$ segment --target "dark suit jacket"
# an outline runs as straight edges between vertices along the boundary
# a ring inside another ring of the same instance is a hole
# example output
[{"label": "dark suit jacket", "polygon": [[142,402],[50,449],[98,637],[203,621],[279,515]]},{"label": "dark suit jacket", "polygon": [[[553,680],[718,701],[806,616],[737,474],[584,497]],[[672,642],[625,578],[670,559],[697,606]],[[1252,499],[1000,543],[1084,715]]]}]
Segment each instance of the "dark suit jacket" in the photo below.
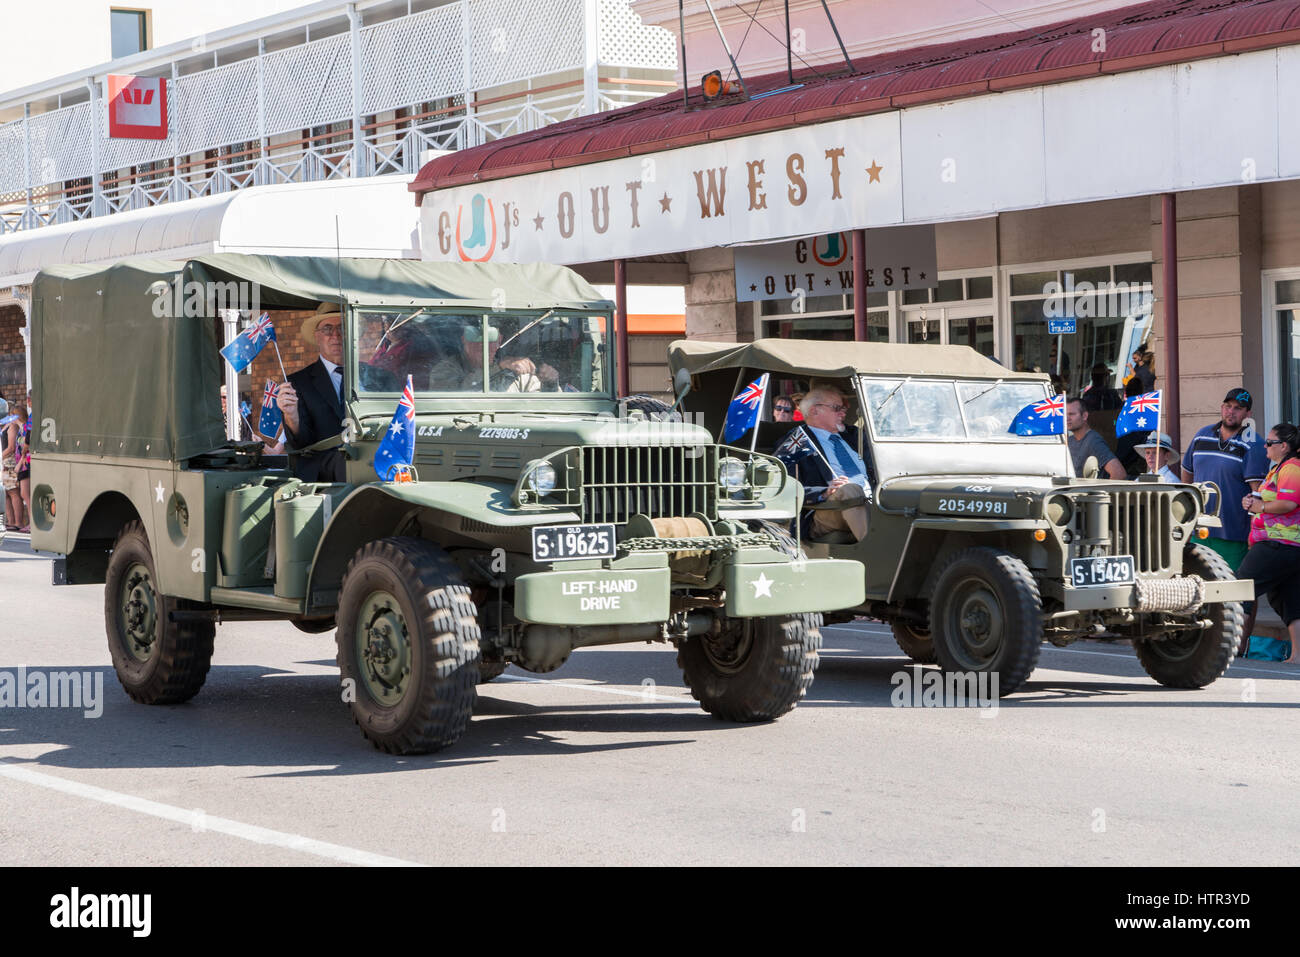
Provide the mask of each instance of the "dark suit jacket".
[{"label": "dark suit jacket", "polygon": [[[344,409],[325,366],[319,360],[289,376],[289,382],[298,394],[299,429],[292,432],[285,426],[291,449],[301,449],[341,432]],[[344,456],[339,449],[293,457],[295,475],[306,481],[344,481]]]},{"label": "dark suit jacket", "polygon": [[[835,474],[829,469],[821,456],[811,452],[800,452],[795,445],[796,429],[829,460],[834,461],[832,451],[824,447],[804,423],[800,422],[778,446],[774,455],[784,463],[789,473],[801,483],[805,490],[804,507],[824,502],[828,487]],[[858,446],[858,430],[849,425],[840,435],[843,440],[856,450]],[[874,485],[874,476],[869,453],[865,449],[863,457],[869,484]],[[806,510],[801,520],[802,533],[806,538],[810,532],[812,514]]]}]

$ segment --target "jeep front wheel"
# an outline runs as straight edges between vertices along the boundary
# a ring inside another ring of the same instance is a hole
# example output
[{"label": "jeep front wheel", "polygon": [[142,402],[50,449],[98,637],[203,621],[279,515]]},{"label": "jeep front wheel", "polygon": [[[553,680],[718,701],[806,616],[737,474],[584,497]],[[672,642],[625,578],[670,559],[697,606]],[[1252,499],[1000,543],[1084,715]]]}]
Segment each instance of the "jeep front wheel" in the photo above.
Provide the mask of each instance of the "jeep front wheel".
[{"label": "jeep front wheel", "polygon": [[417,538],[394,537],[370,543],[355,554],[344,575],[338,609],[337,660],[353,716],[366,738],[383,751],[399,754],[432,752],[450,745],[461,736],[471,716],[479,674],[479,629],[475,605],[455,563],[439,547]]},{"label": "jeep front wheel", "polygon": [[1008,553],[989,547],[971,547],[953,555],[937,579],[930,618],[936,658],[945,671],[997,674],[999,695],[1008,695],[1019,689],[1036,665],[1043,637],[1042,606],[1038,587],[1024,562]]},{"label": "jeep front wheel", "polygon": [[[1240,641],[1243,624],[1243,612],[1239,602],[1222,602],[1203,606],[1200,616],[1209,618],[1212,624],[1203,630],[1189,629],[1156,639],[1133,638],[1133,646],[1138,659],[1147,674],[1164,686],[1178,688],[1201,688],[1215,681],[1229,667]],[[1194,544],[1187,549],[1184,559],[1184,574],[1198,576],[1207,581],[1230,580],[1235,577],[1231,569],[1221,557],[1206,545]]]},{"label": "jeep front wheel", "polygon": [[680,646],[677,659],[688,687],[705,711],[722,720],[744,722],[770,721],[791,710],[810,687],[819,658],[821,616],[814,613],[759,618],[723,619],[719,631],[686,639]]},{"label": "jeep front wheel", "polygon": [[198,608],[194,603],[166,596],[159,592],[155,567],[147,535],[140,522],[134,520],[122,528],[113,546],[105,577],[105,621],[111,658],[118,679],[129,696],[140,703],[155,705],[182,703],[196,695],[206,680],[213,652],[215,625],[213,621],[173,621],[171,612]]}]

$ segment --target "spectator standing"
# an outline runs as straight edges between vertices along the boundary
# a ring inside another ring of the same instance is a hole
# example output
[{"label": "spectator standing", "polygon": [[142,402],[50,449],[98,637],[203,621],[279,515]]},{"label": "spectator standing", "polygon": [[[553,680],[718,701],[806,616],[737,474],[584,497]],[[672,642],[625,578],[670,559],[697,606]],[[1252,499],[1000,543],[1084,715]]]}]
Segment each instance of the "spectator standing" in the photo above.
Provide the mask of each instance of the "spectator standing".
[{"label": "spectator standing", "polygon": [[1183,454],[1182,477],[1185,482],[1214,482],[1222,496],[1218,511],[1223,526],[1210,529],[1206,543],[1223,557],[1230,567],[1237,568],[1246,556],[1250,529],[1247,513],[1233,505],[1257,489],[1268,469],[1264,441],[1244,428],[1246,415],[1254,404],[1251,393],[1244,388],[1234,388],[1228,392],[1221,407],[1221,420],[1198,431]]},{"label": "spectator standing", "polygon": [[[1265,443],[1267,458],[1273,464],[1256,493],[1244,496],[1240,505],[1252,517],[1248,553],[1236,570],[1237,578],[1254,579],[1256,599],[1263,593],[1286,624],[1291,638],[1291,652],[1287,663],[1300,663],[1300,507],[1300,428],[1284,423],[1273,426]],[[1239,655],[1247,653],[1255,619],[1254,607],[1248,612]]]},{"label": "spectator standing", "polygon": [[[19,417],[23,424],[23,431],[16,450],[16,464],[18,485],[22,508],[22,522],[19,531],[23,533],[30,532],[30,469],[31,463],[30,446],[31,419],[29,405],[21,407]],[[28,401],[30,404],[30,393]]]},{"label": "spectator standing", "polygon": [[1143,456],[1147,472],[1158,475],[1162,482],[1176,484],[1181,482],[1181,476],[1171,467],[1179,459],[1169,434],[1150,432],[1146,441],[1136,445],[1135,449]]},{"label": "spectator standing", "polygon": [[1093,366],[1091,374],[1092,380],[1082,399],[1084,405],[1087,411],[1091,412],[1120,409],[1124,403],[1119,391],[1110,387],[1111,375],[1109,367],[1102,363],[1098,363]]},{"label": "spectator standing", "polygon": [[26,407],[20,402],[14,404],[14,419],[4,427],[3,458],[0,462],[5,501],[6,528],[12,531],[19,531],[25,523],[18,477],[18,458],[21,451],[20,446],[27,418]]},{"label": "spectator standing", "polygon": [[1136,380],[1140,386],[1140,391],[1136,394],[1142,394],[1153,391],[1155,387],[1155,375],[1153,369],[1154,353],[1147,351],[1143,348],[1140,348],[1133,353],[1131,362],[1127,366],[1128,375],[1125,379],[1125,384]]},{"label": "spectator standing", "polygon": [[1069,448],[1076,476],[1082,476],[1084,464],[1090,455],[1096,457],[1100,473],[1114,480],[1125,479],[1127,474],[1117,458],[1099,434],[1088,426],[1088,411],[1079,397],[1073,397],[1067,402],[1066,421]]}]

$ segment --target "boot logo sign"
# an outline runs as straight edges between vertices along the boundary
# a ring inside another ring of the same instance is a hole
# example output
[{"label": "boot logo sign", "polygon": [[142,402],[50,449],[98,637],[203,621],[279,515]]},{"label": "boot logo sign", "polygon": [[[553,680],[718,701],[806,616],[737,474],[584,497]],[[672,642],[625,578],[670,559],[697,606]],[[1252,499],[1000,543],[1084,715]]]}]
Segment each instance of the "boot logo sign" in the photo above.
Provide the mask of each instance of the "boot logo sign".
[{"label": "boot logo sign", "polygon": [[[462,262],[489,262],[496,250],[497,242],[497,225],[493,203],[480,193],[475,193],[470,204],[470,232],[467,238],[462,239],[462,223],[465,205],[458,203],[457,210],[455,238],[459,257]],[[488,226],[484,219],[490,221],[490,240],[488,236]]]},{"label": "boot logo sign", "polygon": [[113,138],[144,139],[166,139],[168,135],[167,84],[166,78],[108,75],[109,136]]}]

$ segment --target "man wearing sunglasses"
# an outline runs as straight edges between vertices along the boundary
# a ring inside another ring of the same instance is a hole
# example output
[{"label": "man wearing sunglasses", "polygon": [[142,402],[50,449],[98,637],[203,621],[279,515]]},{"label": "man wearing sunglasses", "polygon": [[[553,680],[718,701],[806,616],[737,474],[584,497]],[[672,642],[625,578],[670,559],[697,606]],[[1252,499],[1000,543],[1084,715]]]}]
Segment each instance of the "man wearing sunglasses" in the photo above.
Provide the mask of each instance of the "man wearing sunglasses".
[{"label": "man wearing sunglasses", "polygon": [[804,486],[806,506],[829,502],[840,507],[810,510],[801,521],[804,537],[816,540],[838,532],[847,531],[860,541],[868,531],[867,501],[870,497],[871,482],[866,464],[857,452],[856,429],[846,429],[844,421],[848,408],[839,392],[826,388],[814,388],[798,403],[803,419],[779,445],[774,454],[786,465],[787,471]]}]

